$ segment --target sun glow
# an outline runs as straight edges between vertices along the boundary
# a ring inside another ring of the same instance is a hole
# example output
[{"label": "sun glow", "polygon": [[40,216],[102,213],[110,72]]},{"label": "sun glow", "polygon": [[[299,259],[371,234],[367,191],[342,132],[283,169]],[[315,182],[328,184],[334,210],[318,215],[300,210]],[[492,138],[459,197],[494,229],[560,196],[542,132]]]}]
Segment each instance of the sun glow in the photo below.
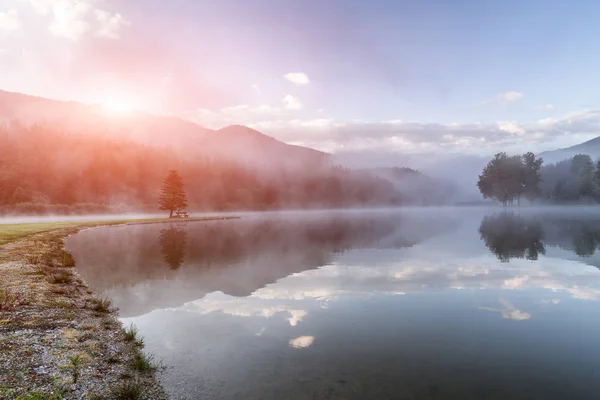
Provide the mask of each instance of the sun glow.
[{"label": "sun glow", "polygon": [[122,113],[131,111],[135,109],[139,108],[135,101],[132,98],[122,95],[113,94],[105,97],[101,104],[106,110],[117,113]]}]

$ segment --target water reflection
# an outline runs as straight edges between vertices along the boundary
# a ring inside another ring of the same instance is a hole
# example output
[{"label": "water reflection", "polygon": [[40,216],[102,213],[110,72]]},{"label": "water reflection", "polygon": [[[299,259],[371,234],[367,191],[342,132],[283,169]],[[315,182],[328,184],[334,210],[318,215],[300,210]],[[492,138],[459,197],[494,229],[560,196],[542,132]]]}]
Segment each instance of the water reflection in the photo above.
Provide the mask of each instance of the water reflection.
[{"label": "water reflection", "polygon": [[184,259],[186,243],[187,243],[188,234],[186,230],[179,227],[169,227],[171,228],[161,230],[159,240],[164,261],[167,263],[172,270],[177,270],[182,264]]},{"label": "water reflection", "polygon": [[498,258],[501,262],[508,262],[510,258],[524,258],[530,260],[537,260],[540,254],[545,254],[545,249],[542,240],[542,228],[540,222],[536,219],[521,218],[520,216],[513,214],[501,214],[494,216],[485,216],[481,223],[479,230],[480,234],[486,245]]},{"label": "water reflection", "polygon": [[69,239],[66,246],[73,252],[82,275],[93,288],[114,300],[127,324],[135,323],[146,340],[146,348],[170,365],[162,379],[173,398],[242,399],[357,399],[383,398],[462,399],[590,399],[600,392],[600,383],[595,376],[600,364],[600,349],[596,344],[600,328],[596,315],[600,310],[600,271],[590,265],[600,265],[596,239],[598,220],[591,213],[580,217],[555,214],[491,214],[457,210],[445,211],[422,211],[324,214],[312,213],[191,224],[175,229],[160,224],[86,230]]},{"label": "water reflection", "polygon": [[527,215],[523,216],[515,213],[503,213],[484,217],[479,228],[481,238],[490,251],[496,255],[500,261],[507,262],[512,258],[522,258],[533,261],[538,260],[539,256],[546,253],[546,246],[555,246],[571,252],[580,257],[593,257],[600,246],[600,218],[593,215],[581,215],[547,214]]},{"label": "water reflection", "polygon": [[517,320],[527,320],[531,318],[531,314],[527,312],[521,310],[517,308],[508,300],[504,298],[501,298],[497,301],[503,306],[499,309],[488,307],[482,306],[478,309],[489,311],[496,312],[500,313],[502,317],[506,319]]},{"label": "water reflection", "polygon": [[[237,297],[248,296],[257,290],[290,275],[330,264],[338,257],[353,248],[398,249],[410,247],[428,238],[455,228],[458,219],[450,215],[437,215],[433,224],[429,214],[415,215],[379,212],[353,215],[350,219],[347,215],[308,214],[283,218],[267,218],[206,222],[165,229],[162,225],[143,225],[87,230],[69,239],[68,246],[75,256],[80,273],[97,290],[112,297],[124,316],[138,315],[155,309],[175,306],[201,298],[209,293],[220,292]],[[98,241],[104,244],[100,249]]]}]

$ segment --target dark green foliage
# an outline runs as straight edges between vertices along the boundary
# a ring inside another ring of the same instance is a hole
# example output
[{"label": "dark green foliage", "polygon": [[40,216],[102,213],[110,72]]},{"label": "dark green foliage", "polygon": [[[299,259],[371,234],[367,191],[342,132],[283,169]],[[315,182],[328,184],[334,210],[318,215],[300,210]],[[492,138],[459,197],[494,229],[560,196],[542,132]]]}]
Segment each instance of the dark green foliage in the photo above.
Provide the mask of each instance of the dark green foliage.
[{"label": "dark green foliage", "polygon": [[530,201],[532,201],[540,197],[541,170],[543,162],[542,158],[536,158],[532,152],[528,152],[521,156],[523,172],[522,182],[524,186],[523,191],[524,196]]},{"label": "dark green foliage", "polygon": [[130,342],[136,340],[138,331],[136,326],[132,324],[127,328],[123,328],[123,337],[126,342]]},{"label": "dark green foliage", "polygon": [[81,366],[83,362],[83,359],[79,356],[81,355],[76,355],[70,358],[70,363],[68,367],[68,368],[71,373],[73,381],[73,383],[77,383],[78,380],[80,375]]},{"label": "dark green foliage", "polygon": [[530,152],[520,156],[508,156],[504,153],[498,153],[487,165],[480,176],[477,184],[483,197],[497,200],[506,205],[513,205],[515,200],[519,203],[522,196],[531,201],[538,199],[549,202],[572,203],[600,203],[600,161],[595,164],[589,155],[579,154],[570,159],[542,167],[543,160]]},{"label": "dark green foliage", "polygon": [[477,185],[484,198],[491,198],[499,201],[504,205],[513,205],[515,200],[520,204],[521,197],[525,196],[531,201],[539,196],[539,185],[541,177],[540,173],[542,164],[542,159],[536,159],[534,153],[527,153],[524,155],[509,156],[505,153],[498,153],[487,165],[480,176]]},{"label": "dark green foliage", "polygon": [[188,205],[187,198],[183,182],[179,174],[176,170],[171,170],[165,179],[162,186],[159,198],[159,209],[162,210],[169,211],[172,218],[173,212],[177,210],[182,210],[186,209]]},{"label": "dark green foliage", "polygon": [[160,363],[156,363],[154,360],[154,356],[150,355],[145,355],[141,350],[136,350],[130,364],[131,369],[141,372],[148,373],[156,372],[160,367]]},{"label": "dark green foliage", "polygon": [[590,156],[583,154],[579,154],[568,160],[545,166],[542,170],[542,178],[540,186],[542,198],[555,203],[595,203],[600,202],[600,170],[598,170],[598,164],[594,164]]}]

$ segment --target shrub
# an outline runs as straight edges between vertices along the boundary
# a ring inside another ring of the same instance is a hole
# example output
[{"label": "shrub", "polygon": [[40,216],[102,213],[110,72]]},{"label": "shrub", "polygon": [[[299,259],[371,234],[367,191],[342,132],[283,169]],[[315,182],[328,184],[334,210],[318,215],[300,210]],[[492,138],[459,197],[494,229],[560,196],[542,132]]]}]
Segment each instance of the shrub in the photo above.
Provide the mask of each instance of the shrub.
[{"label": "shrub", "polygon": [[153,355],[145,355],[142,351],[136,350],[130,363],[130,367],[134,370],[145,373],[149,373],[156,372],[160,367],[160,363],[155,363]]},{"label": "shrub", "polygon": [[113,311],[113,304],[111,300],[106,298],[102,298],[100,299],[92,299],[91,302],[91,310],[92,310],[99,313],[109,313]]},{"label": "shrub", "polygon": [[137,338],[138,330],[136,326],[132,324],[129,327],[124,329],[123,332],[123,336],[125,341],[127,342],[131,342],[136,340]]},{"label": "shrub", "polygon": [[136,381],[129,381],[121,384],[113,389],[110,397],[116,400],[138,400],[142,398],[145,392],[144,388],[142,384]]}]

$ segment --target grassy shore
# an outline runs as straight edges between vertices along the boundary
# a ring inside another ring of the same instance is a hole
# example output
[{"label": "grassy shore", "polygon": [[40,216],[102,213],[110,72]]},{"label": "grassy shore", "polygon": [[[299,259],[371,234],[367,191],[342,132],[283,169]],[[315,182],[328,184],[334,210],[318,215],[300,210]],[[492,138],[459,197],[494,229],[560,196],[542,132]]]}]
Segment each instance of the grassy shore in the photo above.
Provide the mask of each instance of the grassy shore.
[{"label": "grassy shore", "polygon": [[143,352],[143,339],[138,337],[134,326],[123,329],[117,317],[118,313],[109,300],[97,297],[76,272],[74,259],[63,247],[63,238],[85,228],[99,226],[150,223],[186,223],[224,218],[203,217],[177,220],[169,219],[151,219],[12,224],[0,225],[0,340],[0,399],[22,400],[101,399],[167,399],[166,395],[155,377],[162,367],[150,355]]},{"label": "grassy shore", "polygon": [[193,217],[181,219],[159,218],[135,219],[110,220],[100,221],[80,221],[58,222],[32,223],[10,224],[0,224],[0,245],[34,234],[53,231],[66,228],[82,228],[100,226],[104,226],[128,224],[172,223],[185,223],[221,219],[229,219],[237,217],[215,217],[208,216],[204,217]]}]

